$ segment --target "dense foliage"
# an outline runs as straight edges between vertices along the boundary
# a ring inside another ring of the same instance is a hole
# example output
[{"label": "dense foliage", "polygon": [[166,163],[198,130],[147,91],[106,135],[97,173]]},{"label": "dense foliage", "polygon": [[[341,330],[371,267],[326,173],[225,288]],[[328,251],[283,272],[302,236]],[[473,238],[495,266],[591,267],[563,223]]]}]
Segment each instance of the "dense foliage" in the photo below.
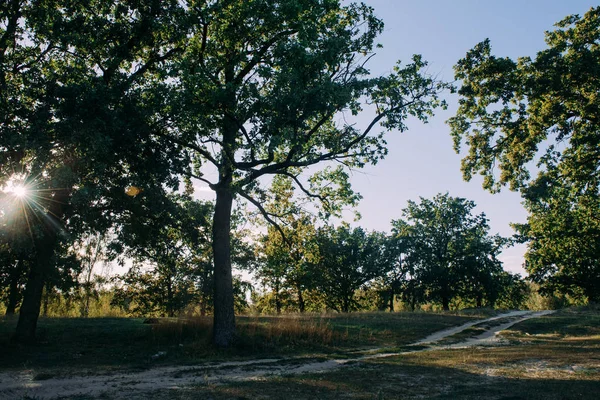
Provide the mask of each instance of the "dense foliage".
[{"label": "dense foliage", "polygon": [[[557,29],[546,33],[547,49],[538,53],[535,58],[525,57],[514,60],[492,56],[490,42],[486,40],[475,47],[455,67],[457,79],[461,80],[459,109],[455,117],[449,120],[457,152],[463,143],[468,146],[468,153],[463,160],[462,169],[467,180],[477,172],[484,176],[484,187],[494,192],[507,183],[514,190],[520,190],[530,215],[526,225],[517,227],[522,239],[528,242],[526,269],[534,281],[540,283],[546,292],[557,291],[583,295],[592,301],[600,301],[600,227],[597,215],[600,196],[600,102],[598,94],[600,90],[600,7],[589,9],[585,16],[571,15],[556,24]],[[538,175],[531,178],[532,162]]]}]

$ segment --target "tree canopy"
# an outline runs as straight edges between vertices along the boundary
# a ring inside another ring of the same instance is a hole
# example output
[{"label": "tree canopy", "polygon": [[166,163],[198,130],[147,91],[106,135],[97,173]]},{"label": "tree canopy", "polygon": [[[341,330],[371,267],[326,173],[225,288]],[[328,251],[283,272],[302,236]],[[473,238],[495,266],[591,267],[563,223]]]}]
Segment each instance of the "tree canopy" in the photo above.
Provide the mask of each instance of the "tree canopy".
[{"label": "tree canopy", "polygon": [[[166,138],[181,147],[182,152],[189,155],[191,166],[178,172],[204,182],[217,193],[213,223],[213,249],[215,260],[215,313],[214,336],[216,344],[227,346],[234,339],[234,321],[229,241],[231,208],[234,198],[243,199],[257,208],[268,221],[275,223],[278,217],[264,208],[269,196],[268,187],[264,186],[275,175],[284,175],[290,178],[307,199],[323,202],[325,214],[339,213],[341,204],[354,204],[358,198],[349,185],[347,168],[357,168],[379,161],[387,152],[383,132],[395,129],[405,130],[408,115],[425,121],[441,103],[437,93],[445,86],[422,72],[426,64],[418,55],[407,66],[398,64],[388,76],[370,76],[366,63],[374,55],[375,39],[383,28],[383,22],[374,16],[373,9],[363,4],[342,5],[338,0],[301,1],[293,0],[231,0],[220,2],[211,2],[190,9],[195,21],[186,49],[169,67],[170,80],[166,81],[171,111],[163,115],[164,124],[170,128]],[[364,128],[340,119],[340,115],[357,116],[366,104],[373,106],[376,115]],[[324,163],[326,167],[317,171],[313,166]],[[208,175],[206,165],[216,173]]]},{"label": "tree canopy", "polygon": [[485,188],[494,191],[507,184],[514,190],[520,190],[525,200],[524,204],[530,214],[527,225],[517,227],[522,239],[530,242],[525,265],[532,278],[550,290],[572,291],[577,288],[584,291],[590,300],[598,300],[600,296],[599,229],[596,215],[600,193],[600,100],[600,7],[590,9],[584,16],[571,15],[556,24],[557,29],[546,33],[547,48],[533,58],[523,57],[515,60],[493,56],[489,39],[477,45],[455,66],[456,78],[461,80],[459,107],[456,116],[449,120],[457,152],[464,143],[469,149],[462,163],[463,176],[468,180],[476,173],[483,175]]}]

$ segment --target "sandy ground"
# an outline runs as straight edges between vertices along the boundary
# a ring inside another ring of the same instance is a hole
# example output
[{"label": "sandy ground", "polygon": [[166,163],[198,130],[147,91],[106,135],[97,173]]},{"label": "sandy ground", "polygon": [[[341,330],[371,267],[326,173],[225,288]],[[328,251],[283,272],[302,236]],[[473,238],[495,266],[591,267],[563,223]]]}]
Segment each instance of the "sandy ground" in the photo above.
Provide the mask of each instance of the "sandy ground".
[{"label": "sandy ground", "polygon": [[[366,360],[403,354],[407,352],[385,352],[385,349],[375,349],[351,359],[328,360],[284,359],[261,359],[239,362],[210,363],[201,365],[161,367],[135,372],[114,373],[107,375],[76,376],[35,380],[33,370],[0,373],[0,399],[15,399],[27,397],[39,399],[50,399],[62,397],[85,396],[125,399],[141,395],[146,392],[162,389],[184,389],[191,386],[223,383],[224,382],[267,379],[271,375],[295,374],[327,371]],[[539,317],[554,312],[550,311],[533,312],[527,311],[515,311],[484,320],[479,320],[433,334],[413,344],[418,346],[429,345],[425,348],[419,348],[409,352],[426,351],[439,348],[436,342],[460,332],[477,324],[492,322],[501,318],[514,317],[508,322],[495,326],[478,336],[459,343],[443,346],[455,348],[498,344],[497,334],[513,325],[526,319]]]}]

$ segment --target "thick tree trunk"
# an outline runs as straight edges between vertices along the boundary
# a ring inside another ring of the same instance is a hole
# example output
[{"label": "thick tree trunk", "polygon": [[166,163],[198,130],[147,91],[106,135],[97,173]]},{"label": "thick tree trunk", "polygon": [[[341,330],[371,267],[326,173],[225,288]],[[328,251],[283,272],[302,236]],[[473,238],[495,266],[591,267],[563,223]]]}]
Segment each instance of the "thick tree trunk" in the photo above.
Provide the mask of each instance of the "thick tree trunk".
[{"label": "thick tree trunk", "polygon": [[230,240],[231,214],[233,199],[231,191],[227,188],[218,188],[216,191],[216,199],[212,233],[213,239],[214,271],[214,319],[213,340],[215,344],[220,347],[226,347],[230,346],[234,338],[235,330],[235,323],[232,274]]},{"label": "thick tree trunk", "polygon": [[389,302],[389,310],[390,312],[394,312],[394,300],[395,292],[393,288],[390,290],[389,297],[390,295]]},{"label": "thick tree trunk", "polygon": [[35,340],[35,333],[41,305],[44,286],[46,285],[46,279],[53,266],[53,256],[58,240],[58,230],[57,226],[64,215],[65,206],[68,202],[69,190],[60,190],[55,192],[52,200],[49,204],[48,210],[42,219],[44,232],[39,240],[35,242],[36,251],[30,269],[20,309],[19,318],[13,340],[17,342],[27,343]]},{"label": "thick tree trunk", "polygon": [[442,302],[443,310],[445,311],[449,311],[449,305],[450,299],[447,297],[442,297]]},{"label": "thick tree trunk", "polygon": [[480,293],[478,293],[476,297],[476,307],[478,308],[482,308],[483,306],[483,295]]},{"label": "thick tree trunk", "polygon": [[22,261],[17,261],[17,264],[13,270],[10,278],[9,290],[7,298],[6,311],[7,316],[15,314],[16,310],[19,300],[19,278],[21,265]]}]

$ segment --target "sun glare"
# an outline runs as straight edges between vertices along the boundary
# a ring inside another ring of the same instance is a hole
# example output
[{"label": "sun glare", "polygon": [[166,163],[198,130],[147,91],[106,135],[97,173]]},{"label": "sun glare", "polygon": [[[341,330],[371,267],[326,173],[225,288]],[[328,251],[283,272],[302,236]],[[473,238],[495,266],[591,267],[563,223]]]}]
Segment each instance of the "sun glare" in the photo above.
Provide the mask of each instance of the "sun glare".
[{"label": "sun glare", "polygon": [[22,198],[27,197],[28,193],[28,191],[26,187],[22,186],[16,186],[12,188],[11,189],[12,193],[16,196],[20,198]]},{"label": "sun glare", "polygon": [[30,191],[27,186],[19,182],[15,182],[14,180],[8,182],[6,186],[2,189],[5,193],[9,193],[20,199],[27,199],[30,195]]}]

